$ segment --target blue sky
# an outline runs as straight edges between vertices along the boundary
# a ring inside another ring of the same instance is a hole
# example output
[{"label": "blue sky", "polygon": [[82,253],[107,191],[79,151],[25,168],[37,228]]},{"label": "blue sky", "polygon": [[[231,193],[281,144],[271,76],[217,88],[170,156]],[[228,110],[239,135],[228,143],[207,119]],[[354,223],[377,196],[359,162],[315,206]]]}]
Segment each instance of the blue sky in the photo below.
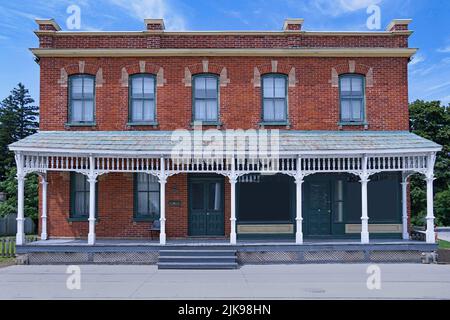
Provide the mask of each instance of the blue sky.
[{"label": "blue sky", "polygon": [[18,82],[23,82],[30,90],[33,97],[38,101],[39,91],[39,68],[28,49],[39,45],[33,32],[36,28],[34,18],[55,18],[64,30],[67,30],[66,21],[69,16],[66,9],[72,4],[78,5],[81,10],[81,30],[89,31],[104,30],[143,30],[143,18],[165,18],[166,28],[172,30],[280,30],[285,18],[305,18],[304,30],[366,30],[367,7],[374,3],[381,8],[381,25],[383,30],[393,18],[413,18],[410,28],[415,31],[410,40],[410,46],[421,49],[410,65],[409,78],[410,101],[420,98],[426,100],[440,100],[446,104],[450,103],[450,1],[446,0],[274,0],[239,0],[191,0],[187,1],[177,0],[22,0],[20,1],[1,1],[0,10],[0,99],[4,99]]}]

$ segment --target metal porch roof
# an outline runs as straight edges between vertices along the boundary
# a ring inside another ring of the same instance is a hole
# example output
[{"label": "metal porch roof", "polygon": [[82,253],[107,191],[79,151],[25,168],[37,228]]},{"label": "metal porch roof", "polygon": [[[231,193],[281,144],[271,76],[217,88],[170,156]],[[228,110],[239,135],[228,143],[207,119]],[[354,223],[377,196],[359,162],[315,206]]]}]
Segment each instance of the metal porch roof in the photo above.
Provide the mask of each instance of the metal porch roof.
[{"label": "metal porch roof", "polygon": [[[46,153],[106,154],[169,155],[178,142],[171,139],[173,131],[58,131],[42,131],[10,145],[10,150],[15,151]],[[280,154],[321,154],[364,153],[400,153],[431,152],[441,150],[441,146],[431,141],[408,132],[400,131],[381,132],[373,131],[344,132],[340,131],[279,131]],[[245,137],[241,134],[236,138],[241,139]]]}]

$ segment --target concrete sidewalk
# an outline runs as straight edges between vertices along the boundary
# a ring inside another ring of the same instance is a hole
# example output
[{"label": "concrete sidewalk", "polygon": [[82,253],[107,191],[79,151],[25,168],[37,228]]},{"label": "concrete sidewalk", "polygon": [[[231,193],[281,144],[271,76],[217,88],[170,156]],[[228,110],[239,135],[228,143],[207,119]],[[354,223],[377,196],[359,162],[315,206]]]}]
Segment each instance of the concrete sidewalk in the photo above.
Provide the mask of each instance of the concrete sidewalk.
[{"label": "concrete sidewalk", "polygon": [[337,265],[285,265],[245,266],[238,270],[210,271],[160,271],[154,266],[81,266],[81,290],[68,290],[65,284],[69,276],[66,272],[67,266],[13,266],[0,269],[0,299],[22,298],[27,299],[101,299],[105,298],[126,299],[220,299],[224,298],[239,299],[375,299],[450,299],[450,265],[392,264],[379,265],[381,272],[381,290],[368,290],[366,283],[369,276],[366,272],[368,265],[360,264],[341,264]]}]

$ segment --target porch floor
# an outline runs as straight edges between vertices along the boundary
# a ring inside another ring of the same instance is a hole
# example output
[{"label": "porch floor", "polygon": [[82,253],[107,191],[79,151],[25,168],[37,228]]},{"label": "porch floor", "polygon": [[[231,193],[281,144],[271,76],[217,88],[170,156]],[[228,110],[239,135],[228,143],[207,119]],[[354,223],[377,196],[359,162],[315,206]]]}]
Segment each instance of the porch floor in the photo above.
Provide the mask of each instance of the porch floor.
[{"label": "porch floor", "polygon": [[[303,245],[296,245],[293,240],[239,240],[236,245],[230,245],[229,240],[188,239],[178,240],[168,240],[165,246],[160,245],[159,240],[137,239],[130,240],[122,239],[98,239],[94,247],[120,247],[147,246],[151,247],[156,246],[164,247],[179,246],[223,246],[234,247],[257,246],[317,246],[338,245],[342,246],[347,245],[362,245],[359,239],[305,239]],[[51,239],[49,240],[41,240],[25,244],[28,246],[68,246],[81,247],[88,246],[87,240],[81,239]],[[429,245],[422,241],[395,239],[372,239],[368,245]]]}]

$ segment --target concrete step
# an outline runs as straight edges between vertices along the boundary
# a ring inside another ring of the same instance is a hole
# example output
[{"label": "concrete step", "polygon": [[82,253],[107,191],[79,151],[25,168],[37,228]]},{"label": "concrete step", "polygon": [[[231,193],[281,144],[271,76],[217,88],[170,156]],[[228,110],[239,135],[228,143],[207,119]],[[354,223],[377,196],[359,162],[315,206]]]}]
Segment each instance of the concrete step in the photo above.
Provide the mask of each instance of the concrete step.
[{"label": "concrete step", "polygon": [[237,251],[233,250],[196,250],[193,249],[189,250],[160,250],[160,256],[235,256]]},{"label": "concrete step", "polygon": [[160,256],[159,261],[159,262],[163,263],[168,262],[174,262],[183,263],[187,262],[192,263],[216,262],[225,263],[235,263],[236,261],[236,257],[234,256]]},{"label": "concrete step", "polygon": [[236,251],[227,249],[222,250],[218,249],[210,250],[198,249],[194,248],[175,250],[174,249],[168,250],[165,249],[160,251],[159,256],[158,268],[161,269],[235,269],[239,266],[236,261]]},{"label": "concrete step", "polygon": [[231,263],[209,262],[205,262],[199,263],[195,262],[191,263],[186,262],[182,263],[174,262],[159,262],[158,265],[158,269],[193,269],[202,270],[225,269],[237,269],[239,264],[235,263]]}]

